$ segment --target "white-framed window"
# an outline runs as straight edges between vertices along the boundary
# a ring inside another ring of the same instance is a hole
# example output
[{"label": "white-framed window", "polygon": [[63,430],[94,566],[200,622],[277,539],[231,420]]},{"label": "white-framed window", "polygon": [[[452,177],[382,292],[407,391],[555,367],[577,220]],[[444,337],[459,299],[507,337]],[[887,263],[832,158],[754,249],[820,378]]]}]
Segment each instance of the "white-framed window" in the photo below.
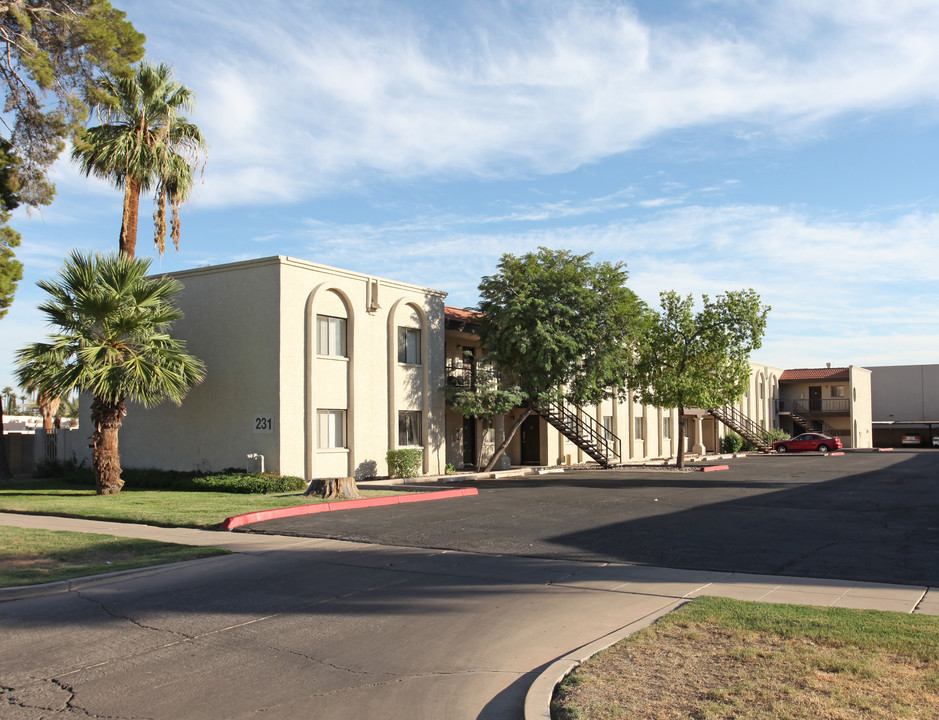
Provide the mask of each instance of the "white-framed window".
[{"label": "white-framed window", "polygon": [[662,419],[663,425],[663,439],[671,439],[671,418],[667,417]]},{"label": "white-framed window", "polygon": [[637,416],[634,418],[635,424],[635,439],[640,440],[644,440],[644,416]]},{"label": "white-framed window", "polygon": [[842,398],[846,397],[845,386],[837,385],[831,388],[833,398]]},{"label": "white-framed window", "polygon": [[614,435],[613,430],[613,416],[603,416],[603,423],[604,437],[607,442],[611,441]]},{"label": "white-framed window", "polygon": [[416,328],[404,327],[398,327],[398,361],[401,363],[418,365],[422,363],[421,356],[421,330]]},{"label": "white-framed window", "polygon": [[337,317],[317,315],[317,354],[325,356],[347,357],[346,342],[346,319]]},{"label": "white-framed window", "polygon": [[407,446],[422,446],[422,413],[419,411],[399,411],[398,418],[398,430],[399,432],[398,445],[402,447]]},{"label": "white-framed window", "polygon": [[346,448],[346,411],[337,409],[322,409],[317,411],[319,428],[318,435],[318,448],[323,449]]}]

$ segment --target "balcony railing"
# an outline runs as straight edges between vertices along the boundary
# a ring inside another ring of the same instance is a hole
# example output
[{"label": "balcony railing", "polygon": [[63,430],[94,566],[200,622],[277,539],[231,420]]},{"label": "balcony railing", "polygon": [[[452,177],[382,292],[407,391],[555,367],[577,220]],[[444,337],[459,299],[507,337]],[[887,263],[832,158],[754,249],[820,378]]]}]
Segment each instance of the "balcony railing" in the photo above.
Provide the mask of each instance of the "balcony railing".
[{"label": "balcony railing", "polygon": [[[800,414],[829,415],[850,415],[850,404],[848,398],[837,398],[823,399],[817,398],[815,399],[803,399],[790,401],[790,411]],[[780,410],[785,410],[784,401],[780,401]]]},{"label": "balcony railing", "polygon": [[452,387],[471,389],[478,387],[498,386],[499,376],[491,366],[481,363],[473,363],[457,360],[451,360],[446,364],[447,384]]}]

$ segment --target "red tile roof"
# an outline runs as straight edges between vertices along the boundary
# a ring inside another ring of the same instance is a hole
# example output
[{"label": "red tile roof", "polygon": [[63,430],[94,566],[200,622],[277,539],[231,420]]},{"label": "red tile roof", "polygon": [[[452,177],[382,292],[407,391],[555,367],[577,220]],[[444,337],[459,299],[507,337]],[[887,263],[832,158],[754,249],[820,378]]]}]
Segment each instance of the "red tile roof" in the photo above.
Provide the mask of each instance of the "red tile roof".
[{"label": "red tile roof", "polygon": [[445,306],[445,319],[458,322],[467,323],[477,323],[479,320],[480,314],[471,310],[463,309],[451,306]]},{"label": "red tile roof", "polygon": [[840,368],[791,369],[784,371],[780,377],[780,382],[832,381],[839,380],[849,380],[850,376],[850,369],[846,367]]}]

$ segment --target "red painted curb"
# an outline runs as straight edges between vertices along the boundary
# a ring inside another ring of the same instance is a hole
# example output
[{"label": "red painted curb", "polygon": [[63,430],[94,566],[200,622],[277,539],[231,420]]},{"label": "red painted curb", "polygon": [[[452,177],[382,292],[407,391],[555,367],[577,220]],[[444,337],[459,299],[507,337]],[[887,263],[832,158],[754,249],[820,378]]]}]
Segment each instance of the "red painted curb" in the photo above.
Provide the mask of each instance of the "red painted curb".
[{"label": "red painted curb", "polygon": [[720,465],[716,466],[705,466],[701,468],[701,472],[709,472],[726,470],[730,469],[728,465]]},{"label": "red painted curb", "polygon": [[880,452],[889,452],[894,450],[894,448],[878,448],[877,451]]},{"label": "red painted curb", "polygon": [[460,488],[440,491],[410,493],[403,495],[329,502],[280,508],[232,516],[221,523],[218,529],[229,530],[247,524],[280,518],[319,513],[424,501],[439,500],[457,497],[478,495],[477,488]]},{"label": "red painted curb", "polygon": [[846,454],[843,452],[831,452],[827,454],[831,456],[843,456]]}]

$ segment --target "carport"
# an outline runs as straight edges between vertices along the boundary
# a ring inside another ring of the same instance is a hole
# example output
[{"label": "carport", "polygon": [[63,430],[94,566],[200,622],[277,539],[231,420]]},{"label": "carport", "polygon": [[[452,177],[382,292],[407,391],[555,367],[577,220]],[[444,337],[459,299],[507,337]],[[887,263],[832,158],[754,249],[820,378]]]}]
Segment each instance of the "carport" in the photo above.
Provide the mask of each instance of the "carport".
[{"label": "carport", "polygon": [[939,426],[939,419],[934,420],[896,420],[872,421],[873,435],[873,443],[875,447],[897,447],[901,445],[902,437],[909,434],[919,434],[922,438],[921,447],[931,447],[933,434],[938,434],[933,431],[934,426]]}]

